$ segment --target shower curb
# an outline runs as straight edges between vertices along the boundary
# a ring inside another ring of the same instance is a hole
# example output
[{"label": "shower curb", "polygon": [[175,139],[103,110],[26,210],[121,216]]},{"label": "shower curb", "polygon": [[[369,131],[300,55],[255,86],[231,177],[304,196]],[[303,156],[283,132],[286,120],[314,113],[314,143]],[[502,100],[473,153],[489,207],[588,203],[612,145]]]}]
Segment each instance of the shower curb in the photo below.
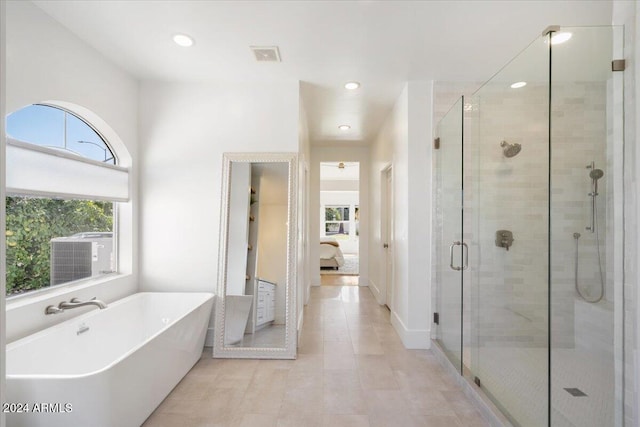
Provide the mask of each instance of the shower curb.
[{"label": "shower curb", "polygon": [[483,392],[480,388],[458,372],[448,359],[440,346],[435,340],[431,340],[431,351],[435,357],[448,374],[461,386],[465,395],[471,399],[475,407],[479,410],[482,417],[486,421],[493,427],[515,427]]}]

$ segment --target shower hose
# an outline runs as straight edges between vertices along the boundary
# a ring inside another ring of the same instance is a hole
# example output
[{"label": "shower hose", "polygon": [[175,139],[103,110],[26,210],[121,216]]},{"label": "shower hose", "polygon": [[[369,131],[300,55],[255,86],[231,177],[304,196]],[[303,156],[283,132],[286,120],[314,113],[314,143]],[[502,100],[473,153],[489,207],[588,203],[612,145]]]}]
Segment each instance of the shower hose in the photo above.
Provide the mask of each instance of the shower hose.
[{"label": "shower hose", "polygon": [[578,271],[579,260],[578,240],[581,234],[577,233],[574,233],[575,247],[575,289],[582,299],[589,303],[597,303],[603,298],[604,294],[604,283],[601,259],[599,236],[599,230],[598,223],[597,214],[594,213],[594,223],[596,242],[598,261],[599,272],[600,278],[600,291],[599,296],[595,299],[590,299],[585,296],[580,289],[578,281]]}]

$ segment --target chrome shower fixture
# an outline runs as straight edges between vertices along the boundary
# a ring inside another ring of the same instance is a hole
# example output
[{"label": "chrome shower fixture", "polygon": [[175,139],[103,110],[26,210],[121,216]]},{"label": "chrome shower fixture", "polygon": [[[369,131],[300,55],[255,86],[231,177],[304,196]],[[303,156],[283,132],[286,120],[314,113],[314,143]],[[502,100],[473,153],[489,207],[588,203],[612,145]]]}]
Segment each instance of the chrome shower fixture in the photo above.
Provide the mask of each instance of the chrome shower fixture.
[{"label": "chrome shower fixture", "polygon": [[598,196],[598,180],[604,176],[603,170],[595,168],[595,162],[592,162],[586,166],[587,169],[591,169],[589,173],[589,178],[591,179],[592,189],[592,193],[588,194],[591,196]]},{"label": "chrome shower fixture", "polygon": [[596,196],[598,196],[598,180],[604,176],[603,170],[595,168],[595,162],[592,162],[586,166],[587,169],[591,169],[589,173],[589,177],[591,180],[591,192],[587,195],[591,197],[591,225],[585,228],[593,233],[596,231]]},{"label": "chrome shower fixture", "polygon": [[508,158],[510,158],[516,156],[521,150],[521,144],[517,143],[510,144],[505,141],[502,141],[500,145],[503,149],[503,155]]}]

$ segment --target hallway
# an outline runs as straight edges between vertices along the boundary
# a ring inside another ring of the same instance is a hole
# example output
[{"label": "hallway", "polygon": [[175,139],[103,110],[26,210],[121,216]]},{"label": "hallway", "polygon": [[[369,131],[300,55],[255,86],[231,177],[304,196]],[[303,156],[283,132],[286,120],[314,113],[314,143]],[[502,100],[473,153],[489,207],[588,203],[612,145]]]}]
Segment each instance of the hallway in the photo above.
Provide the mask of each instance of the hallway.
[{"label": "hallway", "polygon": [[297,360],[245,360],[211,359],[211,348],[206,348],[202,358],[143,425],[147,427],[199,426],[250,427],[284,426],[299,427],[329,426],[370,427],[394,426],[459,427],[488,426],[451,377],[444,371],[431,353],[423,350],[406,350],[389,322],[389,310],[378,305],[367,287],[312,287],[310,303],[305,308],[305,321]]}]

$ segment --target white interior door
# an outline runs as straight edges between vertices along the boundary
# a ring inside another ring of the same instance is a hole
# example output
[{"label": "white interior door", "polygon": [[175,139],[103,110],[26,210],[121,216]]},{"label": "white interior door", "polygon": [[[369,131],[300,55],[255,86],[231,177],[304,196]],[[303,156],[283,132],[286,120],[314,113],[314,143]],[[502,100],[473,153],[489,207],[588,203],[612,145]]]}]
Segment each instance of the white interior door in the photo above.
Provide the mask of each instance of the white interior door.
[{"label": "white interior door", "polygon": [[384,201],[385,205],[384,210],[385,216],[384,220],[385,230],[383,237],[384,241],[383,245],[385,256],[386,292],[385,303],[390,310],[392,306],[394,285],[393,280],[393,231],[393,204],[392,169],[390,167],[385,170],[384,177]]}]

